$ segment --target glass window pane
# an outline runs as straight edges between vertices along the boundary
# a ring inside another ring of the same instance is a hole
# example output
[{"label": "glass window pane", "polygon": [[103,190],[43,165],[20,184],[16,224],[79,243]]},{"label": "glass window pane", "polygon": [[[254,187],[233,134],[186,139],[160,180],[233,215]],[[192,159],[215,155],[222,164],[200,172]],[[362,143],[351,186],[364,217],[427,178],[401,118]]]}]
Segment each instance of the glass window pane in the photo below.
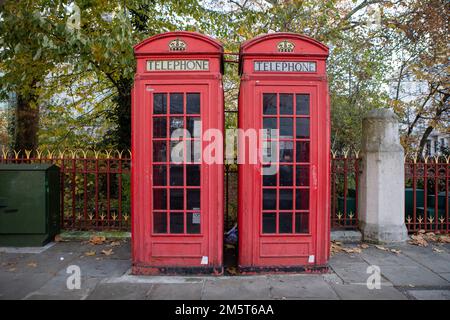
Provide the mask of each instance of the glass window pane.
[{"label": "glass window pane", "polygon": [[167,94],[165,93],[155,93],[153,96],[153,113],[156,114],[166,114],[167,112]]},{"label": "glass window pane", "polygon": [[200,186],[200,165],[186,165],[186,175],[187,185],[190,186]]},{"label": "glass window pane", "polygon": [[296,161],[299,162],[309,162],[309,142],[305,142],[301,141],[303,142],[297,142],[296,145]]},{"label": "glass window pane", "polygon": [[167,161],[166,154],[167,146],[166,141],[153,141],[153,161],[156,162],[165,162]]},{"label": "glass window pane", "polygon": [[167,213],[163,212],[154,212],[153,215],[153,232],[156,233],[167,233]]},{"label": "glass window pane", "polygon": [[170,96],[170,113],[173,114],[183,114],[183,94],[181,93],[171,93]]},{"label": "glass window pane", "polygon": [[280,118],[280,138],[292,139],[293,137],[293,119],[291,118]]},{"label": "glass window pane", "polygon": [[179,164],[184,162],[185,141],[181,140],[171,140],[170,143],[170,149],[169,160],[171,163],[175,163]]},{"label": "glass window pane", "polygon": [[184,198],[183,189],[170,189],[170,209],[175,210],[182,210],[184,206]]},{"label": "glass window pane", "polygon": [[299,186],[309,186],[309,167],[307,166],[297,166],[296,169],[296,185]]},{"label": "glass window pane", "polygon": [[199,138],[201,135],[201,122],[199,117],[187,117],[186,122],[187,120],[187,129],[191,138]]},{"label": "glass window pane", "polygon": [[153,185],[158,186],[166,186],[167,184],[166,166],[164,165],[154,165],[153,168]]},{"label": "glass window pane", "polygon": [[279,192],[279,209],[282,210],[289,210],[293,209],[293,190],[291,189],[280,189]]},{"label": "glass window pane", "polygon": [[282,162],[290,162],[292,163],[294,159],[293,154],[294,153],[293,146],[293,142],[291,141],[281,141],[279,142],[280,148],[280,154],[279,161]]},{"label": "glass window pane", "polygon": [[273,117],[266,117],[264,118],[263,119],[263,128],[266,129],[277,129],[277,118]]},{"label": "glass window pane", "polygon": [[[202,141],[197,139],[190,142],[191,146],[191,160],[196,163],[201,162],[202,152]],[[190,158],[186,159],[189,160],[189,159]]]},{"label": "glass window pane", "polygon": [[187,93],[186,100],[186,113],[191,114],[200,114],[200,93]]},{"label": "glass window pane", "polygon": [[276,209],[276,190],[274,189],[264,189],[263,192],[263,210],[271,210]]},{"label": "glass window pane", "polygon": [[299,115],[309,115],[309,103],[310,105],[309,99],[309,95],[307,94],[297,94],[296,97],[296,114]]},{"label": "glass window pane", "polygon": [[200,210],[201,201],[200,198],[200,189],[187,189],[187,209],[190,210]]},{"label": "glass window pane", "polygon": [[295,216],[295,233],[309,233],[309,214],[307,213],[296,213]]},{"label": "glass window pane", "polygon": [[279,233],[293,233],[292,222],[292,213],[279,213]]},{"label": "glass window pane", "polygon": [[270,141],[263,141],[263,147],[261,151],[263,154],[263,162],[268,163],[278,162],[277,155],[278,143],[275,139]]},{"label": "glass window pane", "polygon": [[308,118],[297,118],[296,121],[296,137],[299,138],[309,138],[310,134],[310,128],[309,123],[310,125],[310,119]]},{"label": "glass window pane", "polygon": [[264,94],[263,95],[263,113],[264,115],[277,114],[277,95],[274,93],[266,93]]},{"label": "glass window pane", "polygon": [[183,213],[170,212],[170,233],[179,234],[184,232],[184,230]]},{"label": "glass window pane", "polygon": [[280,114],[293,114],[293,94],[280,94]]},{"label": "glass window pane", "polygon": [[186,226],[188,235],[189,234],[198,234],[200,233],[200,229],[201,219],[200,212],[197,212],[193,213],[187,213],[186,216],[187,222],[186,220],[187,225]]},{"label": "glass window pane", "polygon": [[292,186],[293,184],[293,167],[291,166],[286,165],[282,165],[279,167],[280,179],[280,186]]},{"label": "glass window pane", "polygon": [[274,213],[265,213],[263,214],[262,223],[263,229],[263,233],[276,233],[276,214]]},{"label": "glass window pane", "polygon": [[165,117],[154,117],[153,120],[153,137],[158,138],[165,138],[167,135],[167,121]]},{"label": "glass window pane", "polygon": [[184,185],[183,174],[183,166],[181,165],[170,165],[170,185],[173,186],[180,186]]},{"label": "glass window pane", "polygon": [[[172,135],[175,130],[184,128],[184,121],[183,117],[170,117],[170,136],[172,137]],[[173,137],[174,138],[182,137],[184,135],[181,133],[177,133],[176,137]]]},{"label": "glass window pane", "polygon": [[297,189],[296,192],[296,209],[299,210],[309,210],[309,190],[307,189]]},{"label": "glass window pane", "polygon": [[165,189],[153,189],[153,208],[156,209],[167,209],[167,190]]},{"label": "glass window pane", "polygon": [[277,177],[275,164],[273,169],[271,166],[263,166],[263,185],[266,186],[276,186],[277,184]]}]

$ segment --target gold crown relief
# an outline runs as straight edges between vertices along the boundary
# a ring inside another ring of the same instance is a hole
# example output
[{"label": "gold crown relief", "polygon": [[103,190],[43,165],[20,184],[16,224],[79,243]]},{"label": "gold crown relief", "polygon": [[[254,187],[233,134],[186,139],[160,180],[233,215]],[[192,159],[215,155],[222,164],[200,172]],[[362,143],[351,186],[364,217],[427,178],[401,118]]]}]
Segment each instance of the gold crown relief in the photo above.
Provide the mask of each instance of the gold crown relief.
[{"label": "gold crown relief", "polygon": [[185,51],[187,47],[187,46],[186,42],[178,38],[175,39],[169,42],[168,46],[170,51]]},{"label": "gold crown relief", "polygon": [[295,47],[294,43],[291,42],[287,40],[282,40],[284,41],[279,42],[277,46],[278,52],[293,52],[293,51]]}]

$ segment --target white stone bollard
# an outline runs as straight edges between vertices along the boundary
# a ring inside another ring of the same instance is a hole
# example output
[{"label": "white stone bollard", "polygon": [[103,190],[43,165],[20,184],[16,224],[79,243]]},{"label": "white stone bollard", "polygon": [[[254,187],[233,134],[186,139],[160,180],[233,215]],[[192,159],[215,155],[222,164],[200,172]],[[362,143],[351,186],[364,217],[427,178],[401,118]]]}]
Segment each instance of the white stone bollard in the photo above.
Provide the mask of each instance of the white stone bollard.
[{"label": "white stone bollard", "polygon": [[362,161],[359,188],[359,211],[360,227],[364,240],[379,243],[395,243],[402,242],[408,239],[404,218],[405,194],[404,179],[404,150],[400,143],[397,116],[389,109],[377,109],[369,112],[363,119],[362,146]]}]

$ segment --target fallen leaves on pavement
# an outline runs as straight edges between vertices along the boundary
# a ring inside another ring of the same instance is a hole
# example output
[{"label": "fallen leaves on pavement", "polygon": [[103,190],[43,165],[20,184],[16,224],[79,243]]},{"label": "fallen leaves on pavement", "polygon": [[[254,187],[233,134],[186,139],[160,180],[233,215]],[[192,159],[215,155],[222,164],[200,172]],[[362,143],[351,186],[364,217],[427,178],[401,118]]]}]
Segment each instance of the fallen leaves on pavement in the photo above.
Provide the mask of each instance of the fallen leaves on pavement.
[{"label": "fallen leaves on pavement", "polygon": [[89,241],[90,244],[94,245],[98,245],[102,244],[106,241],[106,237],[102,236],[92,236]]},{"label": "fallen leaves on pavement", "polygon": [[110,246],[120,246],[121,244],[121,242],[119,241],[112,241],[110,244]]},{"label": "fallen leaves on pavement", "polygon": [[399,254],[401,253],[401,250],[395,249],[391,249],[390,251],[394,253]]},{"label": "fallen leaves on pavement", "polygon": [[427,232],[424,230],[419,230],[417,233],[411,236],[411,241],[409,241],[409,243],[415,245],[423,247],[427,247],[430,241],[431,242],[446,243],[450,243],[450,235],[440,234],[436,234],[432,232]]},{"label": "fallen leaves on pavement", "polygon": [[439,253],[443,253],[444,251],[444,250],[436,248],[435,246],[433,249],[434,252]]},{"label": "fallen leaves on pavement", "polygon": [[37,263],[35,262],[31,262],[26,265],[29,267],[33,267],[33,268],[37,267]]},{"label": "fallen leaves on pavement", "polygon": [[84,254],[87,256],[95,256],[96,255],[96,251],[89,251]]},{"label": "fallen leaves on pavement", "polygon": [[112,255],[113,253],[113,249],[109,249],[107,250],[105,249],[101,251],[101,253],[107,256]]},{"label": "fallen leaves on pavement", "polygon": [[389,251],[389,249],[387,249],[387,248],[380,245],[375,245],[376,248],[383,251]]}]

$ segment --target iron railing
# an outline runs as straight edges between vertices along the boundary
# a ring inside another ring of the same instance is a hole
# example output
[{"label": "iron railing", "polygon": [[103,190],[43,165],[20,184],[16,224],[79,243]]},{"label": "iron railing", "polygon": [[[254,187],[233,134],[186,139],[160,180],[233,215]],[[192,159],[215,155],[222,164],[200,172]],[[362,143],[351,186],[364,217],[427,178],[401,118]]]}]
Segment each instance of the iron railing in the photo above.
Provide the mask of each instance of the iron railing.
[{"label": "iron railing", "polygon": [[[61,228],[69,230],[130,230],[131,215],[130,204],[130,171],[131,153],[119,151],[89,151],[81,150],[20,152],[3,150],[0,159],[0,163],[52,163],[58,165],[61,170]],[[434,157],[420,158],[416,156],[406,156],[405,161],[405,223],[410,232],[421,230],[450,233],[450,189],[449,185],[450,175],[450,157]],[[358,183],[361,159],[358,151],[346,150],[342,152],[332,152],[331,171],[331,211],[330,216],[332,229],[358,229]],[[225,227],[230,229],[237,219],[237,171],[234,165],[225,165]]]},{"label": "iron railing", "polygon": [[422,158],[415,155],[407,155],[405,159],[405,222],[408,229],[411,232],[422,230],[446,233],[450,232],[449,208],[450,206],[450,191],[449,187],[450,173],[450,156],[439,156]]},{"label": "iron railing", "polygon": [[103,152],[97,151],[76,150],[54,151],[28,151],[22,152],[3,150],[0,163],[51,163],[60,166],[61,218],[61,228],[69,230],[129,230],[131,218],[130,202],[130,163],[131,153],[127,151],[108,150]]},{"label": "iron railing", "polygon": [[358,192],[359,166],[360,160],[359,151],[351,151],[347,149],[341,152],[336,151],[332,151],[331,164],[331,229],[357,229],[358,225]]}]

